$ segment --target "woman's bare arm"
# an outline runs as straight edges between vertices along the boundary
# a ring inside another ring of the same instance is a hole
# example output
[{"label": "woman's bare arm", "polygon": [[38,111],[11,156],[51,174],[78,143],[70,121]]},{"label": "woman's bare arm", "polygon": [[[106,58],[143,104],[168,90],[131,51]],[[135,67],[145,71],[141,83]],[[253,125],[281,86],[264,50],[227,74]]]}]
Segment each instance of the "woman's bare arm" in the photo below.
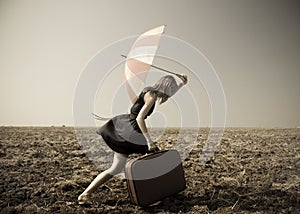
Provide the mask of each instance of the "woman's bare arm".
[{"label": "woman's bare arm", "polygon": [[154,104],[157,98],[157,96],[156,95],[151,93],[152,92],[147,92],[144,96],[144,100],[145,104],[144,105],[140,111],[136,119],[139,126],[139,127],[144,135],[147,141],[149,149],[150,147],[151,149],[151,144],[153,144],[153,142],[148,132],[148,130],[145,123],[145,118],[151,108]]}]

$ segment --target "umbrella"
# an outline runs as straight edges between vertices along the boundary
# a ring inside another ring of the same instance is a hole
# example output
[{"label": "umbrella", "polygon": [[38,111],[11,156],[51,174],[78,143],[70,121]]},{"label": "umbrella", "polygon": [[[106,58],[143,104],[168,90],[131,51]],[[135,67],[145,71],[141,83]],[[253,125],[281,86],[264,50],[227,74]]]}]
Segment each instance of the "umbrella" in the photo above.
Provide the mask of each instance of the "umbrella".
[{"label": "umbrella", "polygon": [[124,72],[125,74],[125,82],[128,94],[133,104],[134,103],[140,90],[140,88],[143,84],[147,76],[150,66],[172,74],[179,75],[175,73],[159,67],[152,65],[158,46],[161,37],[164,31],[165,25],[160,26],[156,27],[145,32],[138,37],[133,44],[127,56],[122,55],[120,56],[126,57],[125,68]]},{"label": "umbrella", "polygon": [[[162,70],[163,71],[177,76],[182,79],[182,75],[173,72],[159,67],[152,64],[157,50],[160,39],[164,31],[165,25],[160,26],[156,27],[145,32],[138,37],[133,44],[127,56],[121,55],[126,58],[125,65],[125,71],[124,69],[125,77],[125,82],[126,88],[132,103],[136,102],[137,95],[140,91],[140,89],[144,82],[151,67]],[[92,113],[95,119],[100,120],[107,120],[111,118],[102,117],[96,114]]]}]

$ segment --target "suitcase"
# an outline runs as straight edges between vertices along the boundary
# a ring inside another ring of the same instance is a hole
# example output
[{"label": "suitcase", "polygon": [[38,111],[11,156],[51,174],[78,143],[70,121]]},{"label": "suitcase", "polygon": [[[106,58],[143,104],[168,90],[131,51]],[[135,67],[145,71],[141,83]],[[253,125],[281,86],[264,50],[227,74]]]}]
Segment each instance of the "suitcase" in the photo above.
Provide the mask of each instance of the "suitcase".
[{"label": "suitcase", "polygon": [[145,156],[130,160],[126,163],[125,170],[125,174],[129,193],[131,200],[133,203],[142,207],[150,205],[159,201],[164,198],[179,192],[185,189],[186,185],[184,173],[180,156],[177,150],[167,150],[165,151],[160,151],[155,153],[149,154]]}]

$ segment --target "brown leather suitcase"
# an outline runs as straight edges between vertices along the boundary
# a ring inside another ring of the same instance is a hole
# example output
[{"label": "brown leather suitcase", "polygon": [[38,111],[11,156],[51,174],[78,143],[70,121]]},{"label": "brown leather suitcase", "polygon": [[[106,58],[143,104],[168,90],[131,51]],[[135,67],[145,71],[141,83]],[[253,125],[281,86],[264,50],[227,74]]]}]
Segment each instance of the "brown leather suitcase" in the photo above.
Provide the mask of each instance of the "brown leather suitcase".
[{"label": "brown leather suitcase", "polygon": [[177,150],[167,150],[165,151],[160,151],[155,153],[149,154],[145,156],[134,159],[128,161],[125,167],[125,174],[127,182],[128,189],[131,200],[134,204],[141,206],[141,207],[150,205],[164,198],[179,192],[185,189],[186,185],[184,173],[180,156]]}]

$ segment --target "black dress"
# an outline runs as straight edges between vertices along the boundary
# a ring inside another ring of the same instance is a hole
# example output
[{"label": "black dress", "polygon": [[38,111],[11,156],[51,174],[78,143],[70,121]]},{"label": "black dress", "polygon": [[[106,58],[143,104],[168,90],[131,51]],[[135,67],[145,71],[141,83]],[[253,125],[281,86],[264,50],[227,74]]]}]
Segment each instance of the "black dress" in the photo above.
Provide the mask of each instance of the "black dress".
[{"label": "black dress", "polygon": [[[111,119],[98,130],[97,129],[97,134],[101,135],[104,140],[109,147],[114,151],[123,154],[127,155],[135,153],[144,154],[148,152],[148,148],[146,139],[142,133],[137,123],[136,119],[140,111],[145,104],[144,100],[144,96],[150,89],[145,88],[140,94],[135,102],[131,108],[130,114],[124,114],[116,116]],[[146,116],[145,119],[153,112],[155,106],[155,102],[149,111]]]}]

